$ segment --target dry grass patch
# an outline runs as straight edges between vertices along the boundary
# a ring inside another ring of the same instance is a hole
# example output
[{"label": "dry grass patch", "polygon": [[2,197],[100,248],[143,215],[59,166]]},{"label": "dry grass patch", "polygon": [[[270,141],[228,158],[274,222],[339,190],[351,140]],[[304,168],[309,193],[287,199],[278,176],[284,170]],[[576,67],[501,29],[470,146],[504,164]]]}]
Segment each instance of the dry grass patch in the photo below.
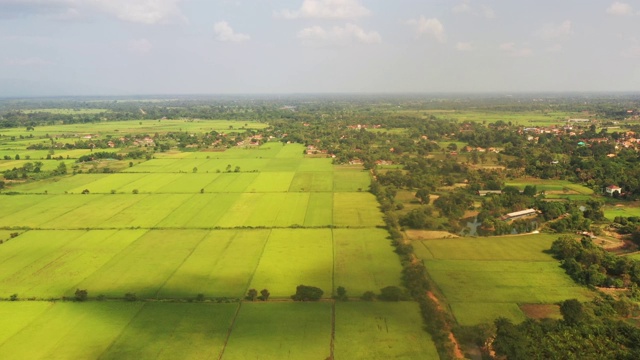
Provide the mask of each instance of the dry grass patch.
[{"label": "dry grass patch", "polygon": [[417,230],[405,230],[406,237],[411,240],[424,240],[441,239],[454,238],[458,238],[459,236],[450,233],[445,231],[418,230]]},{"label": "dry grass patch", "polygon": [[520,309],[528,318],[535,319],[542,319],[547,318],[558,319],[562,318],[560,311],[559,305],[551,304],[520,304]]}]

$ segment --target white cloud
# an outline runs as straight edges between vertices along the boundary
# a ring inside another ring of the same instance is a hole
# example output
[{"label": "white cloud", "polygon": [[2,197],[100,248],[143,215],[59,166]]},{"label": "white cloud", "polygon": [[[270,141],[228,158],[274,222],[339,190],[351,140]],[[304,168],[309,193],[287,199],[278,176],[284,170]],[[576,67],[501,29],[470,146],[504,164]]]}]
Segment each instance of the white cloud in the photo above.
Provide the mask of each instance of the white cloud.
[{"label": "white cloud", "polygon": [[565,40],[570,37],[573,33],[572,24],[570,20],[566,20],[559,25],[546,24],[537,32],[538,36],[546,40]]},{"label": "white cloud", "polygon": [[481,11],[480,14],[486,18],[491,19],[495,18],[495,12],[491,7],[484,5],[481,7]]},{"label": "white cloud", "polygon": [[456,45],[456,49],[459,51],[463,51],[465,52],[474,50],[474,48],[472,44],[468,42],[458,42]]},{"label": "white cloud", "polygon": [[102,13],[114,16],[123,21],[146,24],[169,23],[177,20],[182,21],[186,20],[178,5],[184,0],[0,0],[0,17],[33,16],[41,16],[56,20],[74,20],[90,14]]},{"label": "white cloud", "polygon": [[490,19],[495,17],[495,13],[493,9],[486,5],[482,5],[478,8],[471,6],[470,0],[464,0],[461,4],[456,5],[452,8],[452,12],[458,14],[467,13],[483,17]]},{"label": "white cloud", "polygon": [[[178,5],[183,0],[85,0],[84,2],[94,6],[101,11],[114,15],[120,20],[137,23],[147,24],[168,23],[177,20],[182,21],[186,20]],[[82,2],[82,0],[77,1]]]},{"label": "white cloud", "polygon": [[381,41],[381,36],[375,31],[371,31],[367,32],[358,26],[353,24],[347,24],[343,27],[339,26],[335,26],[329,29],[318,26],[309,27],[302,30],[298,33],[297,37],[307,43],[318,43],[346,45],[355,41],[367,44],[380,43]]},{"label": "white cloud", "polygon": [[38,66],[49,65],[53,64],[52,62],[38,57],[29,57],[27,58],[4,58],[3,64],[7,66]]},{"label": "white cloud", "polygon": [[472,9],[470,5],[468,0],[465,0],[464,2],[453,7],[452,11],[455,13],[467,13],[472,11]]},{"label": "white cloud", "polygon": [[440,21],[436,18],[431,18],[427,19],[422,15],[417,19],[411,19],[406,22],[414,28],[416,32],[419,36],[424,34],[428,35],[432,37],[439,42],[443,43],[446,42],[446,37],[444,27]]},{"label": "white cloud", "polygon": [[220,41],[227,42],[241,42],[249,40],[251,36],[244,34],[240,33],[236,33],[226,21],[222,21],[214,24],[214,31],[216,35],[216,39]]},{"label": "white cloud", "polygon": [[621,2],[614,2],[613,4],[608,7],[606,11],[608,14],[620,16],[632,15],[634,13],[633,8],[629,4]]},{"label": "white cloud", "polygon": [[640,58],[640,46],[636,45],[632,45],[634,46],[630,46],[621,52],[621,56],[628,58]]},{"label": "white cloud", "polygon": [[128,47],[129,51],[135,54],[142,55],[149,53],[152,49],[153,47],[152,43],[148,40],[144,38],[140,38],[142,39],[133,39],[128,42]]},{"label": "white cloud", "polygon": [[329,19],[350,19],[368,16],[371,12],[360,3],[360,0],[305,0],[299,10],[288,10],[286,9],[276,13],[275,15],[281,17],[288,19],[306,18]]},{"label": "white cloud", "polygon": [[499,49],[505,53],[512,57],[527,57],[531,55],[532,55],[533,51],[529,48],[525,46],[521,47],[516,46],[516,44],[512,42],[508,42],[510,43],[506,43],[500,44]]},{"label": "white cloud", "polygon": [[560,44],[556,44],[552,46],[545,49],[546,52],[555,53],[561,52],[563,50],[563,46]]}]

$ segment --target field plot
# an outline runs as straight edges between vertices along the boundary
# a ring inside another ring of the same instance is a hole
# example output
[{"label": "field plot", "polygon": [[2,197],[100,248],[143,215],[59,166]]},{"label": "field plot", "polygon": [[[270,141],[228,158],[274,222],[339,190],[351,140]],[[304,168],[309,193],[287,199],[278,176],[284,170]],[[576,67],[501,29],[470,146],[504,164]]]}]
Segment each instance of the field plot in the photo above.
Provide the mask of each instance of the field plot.
[{"label": "field plot", "polygon": [[163,230],[161,231],[149,231],[140,237],[123,251],[102,266],[81,282],[77,287],[90,290],[95,294],[101,294],[110,297],[121,297],[128,292],[135,293],[139,296],[153,298],[157,296],[159,291],[165,283],[193,252],[198,245],[210,232],[202,230]]},{"label": "field plot", "polygon": [[[174,359],[178,358],[199,359],[217,358],[222,350],[231,320],[238,304],[190,304],[113,302],[71,303],[19,302],[0,304],[0,312],[3,316],[3,326],[0,332],[0,357],[20,359],[124,359]],[[38,345],[33,346],[36,340]]]},{"label": "field plot", "polygon": [[[425,248],[415,253],[421,256],[430,275],[449,302],[454,315],[460,324],[469,325],[490,321],[500,316],[505,316],[520,322],[525,317],[519,308],[518,304],[552,303],[572,298],[587,300],[590,296],[588,290],[575,284],[564,272],[557,261],[542,251],[549,248],[557,236],[551,235],[527,235],[489,238],[466,238],[417,241],[413,242],[415,249]],[[484,310],[478,314],[478,309]]]},{"label": "field plot", "polygon": [[333,187],[335,192],[345,192],[368,191],[370,182],[370,174],[360,169],[346,168],[338,168],[334,173],[334,183]]},{"label": "field plot", "polygon": [[21,297],[61,297],[65,295],[73,295],[77,284],[96,271],[145,233],[145,230],[129,231],[102,230],[86,231],[28,231],[3,245],[0,254],[0,297],[7,297],[12,294],[17,294]]},{"label": "field plot", "polygon": [[250,287],[260,290],[266,288],[271,292],[271,296],[286,298],[295,293],[297,286],[301,284],[319,287],[324,291],[324,297],[331,297],[332,293],[333,255],[332,235],[330,229],[273,229],[267,243],[251,283]]},{"label": "field plot", "polygon": [[334,167],[332,164],[332,159],[328,158],[304,158],[299,160],[299,166],[297,170],[300,172],[334,172]]},{"label": "field plot", "polygon": [[205,304],[147,303],[120,335],[100,357],[100,359],[121,359],[125,358],[136,359],[217,359],[222,351],[232,318],[237,308],[238,304]]},{"label": "field plot", "polygon": [[295,172],[265,172],[259,174],[255,180],[246,188],[246,192],[287,192],[290,186],[291,182],[295,175]]},{"label": "field plot", "polygon": [[[35,195],[2,196],[2,208],[0,211],[0,227],[13,227],[17,226],[26,227],[37,227],[52,220],[62,216],[67,213],[73,211],[82,206],[98,199],[105,195],[57,195],[51,196]],[[25,208],[25,204],[33,204]]]},{"label": "field plot", "polygon": [[302,144],[284,144],[280,149],[280,150],[275,156],[275,158],[289,158],[302,159],[304,156],[303,152],[305,149]]},{"label": "field plot", "polygon": [[240,193],[244,192],[247,187],[258,177],[259,173],[223,173],[213,180],[209,185],[205,186],[205,192],[220,192],[227,193],[231,192]]},{"label": "field plot", "polygon": [[613,221],[617,217],[630,217],[634,216],[636,217],[640,216],[640,204],[636,202],[637,203],[629,203],[625,202],[624,204],[609,205],[605,205],[604,210],[604,214],[607,219]]},{"label": "field plot", "polygon": [[196,294],[201,293],[207,296],[224,297],[243,297],[248,289],[249,283],[262,254],[265,244],[271,230],[221,230],[209,232],[186,259],[166,282],[158,294],[163,297],[195,297]]},{"label": "field plot", "polygon": [[381,288],[392,285],[399,286],[400,280],[401,266],[388,238],[388,234],[385,230],[372,228],[374,229],[333,229],[334,248],[335,287],[342,286],[346,288],[349,296],[358,297],[366,291],[372,291],[376,292]]},{"label": "field plot", "polygon": [[289,191],[296,192],[296,191],[303,192],[331,192],[333,189],[333,178],[331,172],[297,172],[291,182],[289,189]]},{"label": "field plot", "polygon": [[338,302],[336,307],[335,343],[334,359],[378,359],[382,360],[391,359],[438,359],[439,357],[435,347],[428,334],[422,330],[422,325],[419,320],[419,309],[416,303],[410,302],[389,303],[373,302]]},{"label": "field plot", "polygon": [[595,192],[591,189],[580,184],[576,184],[566,180],[556,180],[534,179],[526,179],[528,180],[510,181],[505,183],[505,185],[518,187],[522,191],[526,185],[535,185],[538,192],[543,191],[550,195],[590,195]]},{"label": "field plot", "polygon": [[304,227],[310,227],[327,226],[333,224],[333,193],[310,193],[309,198],[307,211],[305,215],[304,222]]},{"label": "field plot", "polygon": [[[15,187],[14,190],[21,193],[38,193],[59,194],[72,191],[72,189],[81,188],[78,193],[87,188],[86,185],[94,183],[97,185],[92,185],[92,189],[97,189],[100,187],[96,184],[105,183],[109,186],[109,191],[114,188],[110,184],[113,180],[114,185],[118,183],[118,180],[123,181],[134,181],[131,177],[124,176],[120,177],[116,174],[112,175],[106,174],[82,174],[50,179],[29,183]],[[111,177],[113,176],[112,180],[100,182],[100,181]],[[132,174],[141,178],[142,174]],[[92,190],[92,192],[101,192]]]},{"label": "field plot", "polygon": [[251,359],[255,358],[264,359],[314,359],[323,360],[329,358],[330,354],[331,332],[331,303],[243,303],[240,310],[223,355],[222,360]]},{"label": "field plot", "polygon": [[[142,307],[142,303],[95,303],[82,304],[64,303],[39,303],[47,306],[36,318],[29,322],[11,319],[19,324],[20,330],[16,332],[0,345],[0,358],[31,359],[62,359],[81,358],[88,359],[97,358],[105,351]],[[11,309],[23,304],[3,303],[0,307],[6,309]]]},{"label": "field plot", "polygon": [[334,199],[333,222],[335,226],[358,227],[367,227],[384,226],[382,215],[375,198],[372,194],[363,192],[359,193],[334,193]]}]

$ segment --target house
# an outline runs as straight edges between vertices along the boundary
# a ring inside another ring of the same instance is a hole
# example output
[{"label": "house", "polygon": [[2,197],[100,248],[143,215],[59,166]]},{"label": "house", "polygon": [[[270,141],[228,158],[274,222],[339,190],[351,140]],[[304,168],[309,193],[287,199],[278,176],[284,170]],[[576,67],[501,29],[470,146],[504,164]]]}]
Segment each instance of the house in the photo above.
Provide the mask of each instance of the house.
[{"label": "house", "polygon": [[507,214],[502,217],[503,220],[513,220],[525,217],[536,215],[536,210],[534,209],[528,209],[524,210],[510,213]]},{"label": "house", "polygon": [[610,196],[614,196],[615,192],[616,193],[620,196],[621,192],[622,189],[616,185],[611,185],[605,188],[605,193]]}]

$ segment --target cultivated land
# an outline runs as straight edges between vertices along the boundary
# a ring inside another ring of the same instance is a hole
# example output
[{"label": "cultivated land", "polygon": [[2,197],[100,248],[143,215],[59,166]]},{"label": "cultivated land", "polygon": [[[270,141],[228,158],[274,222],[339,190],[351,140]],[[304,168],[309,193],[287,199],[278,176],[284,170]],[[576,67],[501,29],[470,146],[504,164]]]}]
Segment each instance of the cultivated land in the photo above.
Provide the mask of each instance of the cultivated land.
[{"label": "cultivated land", "polygon": [[[31,297],[37,301],[0,302],[0,357],[40,359],[94,358],[109,359],[200,359],[291,358],[324,359],[333,354],[336,359],[368,358],[375,359],[427,357],[438,358],[433,344],[422,328],[416,303],[327,302],[338,286],[344,286],[352,298],[391,285],[400,285],[401,265],[389,242],[375,197],[367,192],[370,174],[358,167],[334,167],[329,159],[303,157],[303,145],[268,143],[260,147],[231,149],[225,152],[157,153],[155,159],[136,162],[124,172],[111,174],[85,173],[54,178],[12,187],[13,195],[0,196],[0,239],[7,241],[0,246],[0,299],[16,294],[21,301]],[[301,283],[323,288],[325,301],[317,303],[291,303],[289,297]],[[38,131],[106,133],[118,129],[135,129],[139,122],[120,122],[104,128],[58,127]],[[272,302],[238,302],[250,288],[270,290]],[[84,303],[48,302],[43,300],[74,296],[75,289],[87,289],[92,301]],[[192,126],[189,131],[214,129],[216,122],[179,122],[180,126]],[[152,301],[121,301],[126,292]],[[185,303],[203,293],[205,302]],[[94,301],[101,294],[106,301]],[[2,161],[0,166],[15,166]],[[375,338],[375,343],[360,341]]]},{"label": "cultivated land", "polygon": [[538,235],[507,236],[487,238],[465,238],[413,241],[416,254],[423,260],[430,275],[449,304],[458,323],[462,325],[471,325],[490,322],[501,316],[517,321],[525,320],[525,314],[520,310],[519,305],[526,304],[551,304],[568,299],[575,298],[585,301],[590,297],[589,292],[583,287],[578,285],[565,274],[558,261],[545,252],[558,235]]}]

